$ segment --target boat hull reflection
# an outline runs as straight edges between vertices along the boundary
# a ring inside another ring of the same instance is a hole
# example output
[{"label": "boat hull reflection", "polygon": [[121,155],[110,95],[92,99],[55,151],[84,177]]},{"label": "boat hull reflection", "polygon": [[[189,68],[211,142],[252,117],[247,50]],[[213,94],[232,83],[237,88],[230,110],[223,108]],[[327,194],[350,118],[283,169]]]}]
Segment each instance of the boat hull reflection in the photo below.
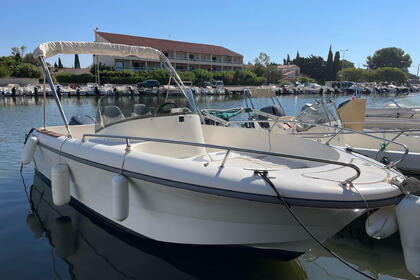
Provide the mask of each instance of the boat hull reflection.
[{"label": "boat hull reflection", "polygon": [[89,213],[73,200],[70,205],[58,207],[53,205],[50,185],[40,173],[36,172],[30,192],[30,198],[32,213],[28,214],[26,222],[37,240],[45,235],[54,249],[56,256],[62,258],[69,266],[69,271],[73,279],[93,279],[99,277],[103,279],[145,279],[170,279],[213,279],[228,278],[253,279],[261,277],[265,278],[292,279],[307,279],[307,275],[299,261],[295,260],[287,262],[278,260],[277,256],[258,255],[258,251],[246,248],[239,248],[190,245],[179,245],[160,242],[137,236],[122,230],[109,222]]}]

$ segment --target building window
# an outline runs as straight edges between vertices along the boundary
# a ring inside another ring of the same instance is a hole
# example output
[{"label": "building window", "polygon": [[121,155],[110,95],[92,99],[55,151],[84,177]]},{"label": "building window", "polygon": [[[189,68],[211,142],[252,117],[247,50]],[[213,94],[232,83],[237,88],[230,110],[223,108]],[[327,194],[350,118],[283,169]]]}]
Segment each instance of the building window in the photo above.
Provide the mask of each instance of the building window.
[{"label": "building window", "polygon": [[194,55],[192,54],[190,54],[189,57],[189,59],[194,59]]},{"label": "building window", "polygon": [[213,61],[216,61],[216,57],[214,55],[212,58]]},{"label": "building window", "polygon": [[115,66],[118,70],[118,68],[123,68],[124,66],[123,62],[119,61],[117,61],[115,62]]},{"label": "building window", "polygon": [[139,63],[137,62],[136,62],[132,65],[135,67],[139,67]]},{"label": "building window", "polygon": [[167,57],[169,56],[167,52],[162,53]]}]

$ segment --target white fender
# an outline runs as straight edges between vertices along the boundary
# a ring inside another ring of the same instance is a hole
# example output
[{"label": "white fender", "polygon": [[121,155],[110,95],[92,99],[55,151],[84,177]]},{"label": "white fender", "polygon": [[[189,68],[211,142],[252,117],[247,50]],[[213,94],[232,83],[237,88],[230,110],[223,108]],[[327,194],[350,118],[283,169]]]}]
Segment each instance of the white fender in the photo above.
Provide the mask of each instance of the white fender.
[{"label": "white fender", "polygon": [[126,177],[122,175],[115,175],[112,180],[112,216],[114,220],[121,221],[125,220],[128,216],[129,212],[129,200],[128,181]]},{"label": "white fender", "polygon": [[411,195],[399,201],[401,202],[396,206],[396,213],[400,234],[401,242],[403,250],[405,262],[407,268],[409,272],[418,277],[420,276],[420,197]]},{"label": "white fender", "polygon": [[378,210],[369,216],[365,223],[366,231],[368,235],[374,238],[379,239],[385,238],[390,236],[398,230],[398,226],[396,217],[395,212],[395,207],[395,206],[382,208]]},{"label": "white fender", "polygon": [[38,143],[38,138],[35,136],[30,136],[27,140],[27,141],[24,147],[21,159],[21,163],[24,165],[25,165],[29,164],[32,160]]},{"label": "white fender", "polygon": [[70,178],[69,169],[66,163],[59,163],[54,165],[51,169],[51,183],[53,203],[57,206],[67,205],[70,201]]}]

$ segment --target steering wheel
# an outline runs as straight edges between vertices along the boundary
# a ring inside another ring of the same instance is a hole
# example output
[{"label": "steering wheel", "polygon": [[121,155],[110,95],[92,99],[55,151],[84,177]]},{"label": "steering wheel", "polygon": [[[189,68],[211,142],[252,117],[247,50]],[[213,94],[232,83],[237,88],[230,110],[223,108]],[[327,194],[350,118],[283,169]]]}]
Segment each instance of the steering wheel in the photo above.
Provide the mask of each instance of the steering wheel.
[{"label": "steering wheel", "polygon": [[[170,109],[174,108],[178,108],[177,104],[172,102],[168,102],[163,104],[158,108],[156,115],[159,115],[161,113],[170,113]],[[167,107],[169,108],[166,108]]]}]

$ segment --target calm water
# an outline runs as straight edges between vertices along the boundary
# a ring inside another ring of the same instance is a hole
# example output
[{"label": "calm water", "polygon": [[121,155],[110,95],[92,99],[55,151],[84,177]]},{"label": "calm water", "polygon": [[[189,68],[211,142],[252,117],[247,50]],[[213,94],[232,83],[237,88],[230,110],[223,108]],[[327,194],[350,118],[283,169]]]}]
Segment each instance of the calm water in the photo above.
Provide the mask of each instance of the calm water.
[{"label": "calm water", "polygon": [[[55,208],[51,201],[49,190],[38,176],[34,176],[33,165],[26,166],[22,172],[27,192],[19,171],[20,166],[19,162],[23,146],[24,135],[33,127],[43,126],[43,112],[42,99],[33,98],[0,99],[0,275],[0,279],[364,279],[351,271],[320,248],[315,248],[296,260],[284,262],[269,258],[225,249],[210,250],[199,247],[186,247],[158,243],[149,240],[137,239],[114,232],[90,217],[83,215],[70,206]],[[356,267],[380,279],[411,278],[405,267],[398,236],[394,236],[387,240],[377,241],[368,238],[357,230],[357,221],[354,227],[348,229],[326,242],[328,246]],[[97,103],[95,98],[83,97],[79,99],[73,98],[63,98],[62,103],[67,116],[78,114],[86,114],[94,116]],[[244,105],[241,97],[204,97],[196,100],[200,108],[226,108]],[[280,98],[287,114],[296,114],[304,104],[320,97],[309,96],[285,96]],[[47,99],[47,125],[61,125],[61,119],[53,99]],[[256,106],[270,103],[268,99],[258,99]],[[339,97],[338,102],[342,101],[351,97]]]}]

